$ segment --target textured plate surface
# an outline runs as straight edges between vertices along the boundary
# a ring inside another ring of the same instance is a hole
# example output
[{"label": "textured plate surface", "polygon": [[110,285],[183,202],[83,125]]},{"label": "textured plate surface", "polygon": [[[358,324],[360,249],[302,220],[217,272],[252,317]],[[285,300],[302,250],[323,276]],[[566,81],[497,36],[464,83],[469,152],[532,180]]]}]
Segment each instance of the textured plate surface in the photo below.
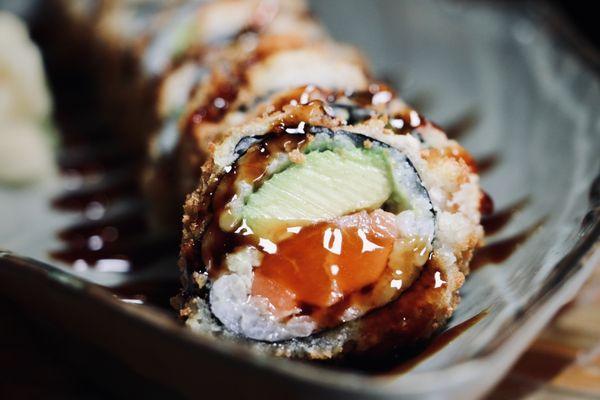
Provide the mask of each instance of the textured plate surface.
[{"label": "textured plate surface", "polygon": [[[540,4],[437,1],[394,1],[331,0],[314,2],[315,12],[339,40],[355,43],[368,54],[379,76],[387,77],[406,100],[449,131],[460,133],[460,140],[482,164],[482,184],[495,201],[497,212],[486,247],[477,257],[476,268],[463,288],[463,299],[450,325],[458,324],[487,309],[486,317],[407,374],[373,377],[280,360],[257,357],[233,346],[226,346],[196,338],[151,307],[122,304],[97,288],[65,277],[76,274],[86,282],[114,284],[132,277],[126,274],[74,270],[49,259],[46,252],[58,246],[53,232],[71,222],[74,216],[50,210],[49,199],[61,191],[64,181],[59,178],[28,189],[0,189],[0,247],[57,266],[50,275],[43,275],[40,296],[63,298],[63,311],[73,301],[86,297],[85,304],[103,309],[96,321],[65,321],[58,311],[46,313],[77,333],[76,325],[118,321],[122,329],[111,334],[110,340],[86,329],[84,334],[147,377],[188,396],[199,389],[189,370],[199,374],[209,390],[220,388],[228,395],[239,390],[271,390],[273,394],[293,393],[295,397],[360,396],[385,397],[389,396],[463,398],[476,397],[491,387],[558,308],[574,294],[600,258],[599,252],[592,251],[599,235],[600,173],[600,87],[598,58],[584,56],[585,44],[573,39],[550,11]],[[164,372],[160,365],[144,362],[149,356],[139,357],[140,348],[119,346],[119,339],[130,341],[133,334],[145,344],[144,350],[163,363],[181,366],[182,375]],[[13,285],[9,292],[18,298],[19,271],[10,256],[3,256],[0,284]],[[245,376],[236,388],[227,385],[225,376]],[[144,274],[154,274],[162,265],[173,271],[176,263],[169,259]],[[30,271],[49,270],[47,266],[37,265]]]}]

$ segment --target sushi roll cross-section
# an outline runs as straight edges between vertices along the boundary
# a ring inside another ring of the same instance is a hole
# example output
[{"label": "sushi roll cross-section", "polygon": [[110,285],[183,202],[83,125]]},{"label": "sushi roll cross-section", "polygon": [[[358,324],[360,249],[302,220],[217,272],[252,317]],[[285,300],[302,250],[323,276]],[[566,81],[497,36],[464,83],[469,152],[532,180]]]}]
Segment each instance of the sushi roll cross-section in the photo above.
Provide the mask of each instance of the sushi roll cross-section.
[{"label": "sushi roll cross-section", "polygon": [[[196,331],[252,340],[255,347],[274,354],[306,358],[332,358],[351,352],[369,352],[426,338],[449,317],[458,300],[457,290],[463,282],[469,259],[482,237],[479,212],[481,192],[463,149],[421,117],[417,126],[410,126],[413,110],[389,96],[379,105],[383,90],[368,94],[371,100],[366,104],[363,93],[334,95],[310,86],[280,96],[283,105],[278,110],[231,129],[221,138],[204,166],[200,187],[188,197],[185,208],[181,266],[184,274],[182,314]],[[410,127],[399,130],[400,123]]]}]

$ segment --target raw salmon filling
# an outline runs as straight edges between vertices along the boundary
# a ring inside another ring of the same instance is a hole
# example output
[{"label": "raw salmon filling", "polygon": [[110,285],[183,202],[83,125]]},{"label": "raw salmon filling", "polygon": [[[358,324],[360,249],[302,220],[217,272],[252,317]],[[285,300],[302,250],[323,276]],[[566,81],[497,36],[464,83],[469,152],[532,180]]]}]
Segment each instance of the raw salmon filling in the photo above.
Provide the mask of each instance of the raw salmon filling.
[{"label": "raw salmon filling", "polygon": [[202,253],[212,285],[209,298],[212,313],[230,330],[257,340],[276,341],[305,336],[357,318],[396,299],[418,277],[432,250],[435,226],[433,207],[416,171],[406,156],[393,148],[353,133],[306,126],[307,133],[275,135],[238,145],[239,159],[221,181],[213,198],[214,217],[205,235]]}]

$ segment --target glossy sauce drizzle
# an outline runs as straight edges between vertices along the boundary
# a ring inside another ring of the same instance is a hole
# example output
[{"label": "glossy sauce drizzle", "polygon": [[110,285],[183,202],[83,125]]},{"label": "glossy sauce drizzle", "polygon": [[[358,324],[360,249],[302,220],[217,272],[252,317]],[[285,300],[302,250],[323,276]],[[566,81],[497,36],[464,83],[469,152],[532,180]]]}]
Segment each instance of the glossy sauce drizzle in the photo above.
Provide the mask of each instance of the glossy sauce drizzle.
[{"label": "glossy sauce drizzle", "polygon": [[[49,252],[51,257],[71,265],[75,269],[82,271],[93,269],[105,272],[125,273],[151,265],[153,261],[169,254],[176,256],[177,234],[155,233],[150,230],[145,212],[144,199],[136,180],[139,169],[136,164],[123,164],[113,161],[106,164],[93,158],[76,156],[62,159],[67,160],[65,173],[69,187],[52,201],[53,207],[60,210],[80,213],[81,218],[73,224],[58,231],[57,236],[64,244],[63,248]],[[94,164],[92,171],[89,162]]]},{"label": "glossy sauce drizzle", "polygon": [[[248,83],[247,70],[254,64],[281,50],[288,50],[305,45],[305,39],[298,36],[270,34],[266,35],[257,35],[254,28],[249,28],[238,33],[235,38],[236,41],[257,42],[247,50],[243,45],[238,49],[241,53],[237,55],[237,60],[233,60],[228,66],[216,68],[211,76],[212,92],[205,101],[190,113],[185,125],[185,131],[189,133],[194,131],[196,127],[204,122],[216,123],[222,120],[235,102],[243,88]],[[199,86],[193,89],[198,90]],[[251,36],[253,40],[248,40]]]},{"label": "glossy sauce drizzle", "polygon": [[487,245],[482,248],[477,250],[470,264],[470,269],[474,271],[481,268],[486,265],[491,264],[497,264],[507,260],[519,247],[519,246],[527,241],[545,222],[545,218],[542,219],[523,231],[515,235],[513,235],[505,239],[502,239]]},{"label": "glossy sauce drizzle", "polygon": [[[307,136],[286,134],[284,135],[272,135],[257,146],[252,146],[232,168],[230,172],[226,173],[222,178],[213,195],[212,206],[213,217],[203,238],[201,251],[203,262],[210,276],[217,277],[223,272],[223,257],[239,246],[248,245],[259,246],[257,240],[251,236],[247,236],[233,232],[224,232],[219,225],[219,218],[223,213],[228,213],[227,206],[236,195],[235,190],[235,181],[245,181],[257,187],[265,176],[266,167],[274,157],[281,153],[300,149],[307,141]],[[201,270],[202,266],[196,266],[197,270]]]},{"label": "glossy sauce drizzle", "polygon": [[205,103],[199,106],[190,114],[186,127],[186,132],[193,132],[195,127],[205,122],[217,122],[221,121],[228,111],[231,104],[237,97],[239,89],[239,85],[231,82],[223,82],[218,85],[214,92],[209,96],[209,100]]},{"label": "glossy sauce drizzle", "polygon": [[59,73],[49,73],[55,97],[55,116],[61,138],[61,148],[57,162],[63,178],[64,190],[51,201],[53,209],[75,213],[76,221],[56,232],[57,238],[61,241],[62,247],[48,252],[51,257],[64,263],[79,271],[92,270],[102,272],[126,274],[149,267],[159,258],[177,255],[177,234],[151,233],[147,222],[144,199],[138,183],[138,179],[143,160],[142,146],[131,147],[131,143],[113,132],[110,126],[103,125],[97,113],[100,107],[93,88],[86,90],[80,89],[94,80],[88,77],[78,76],[75,82],[72,75],[65,76]]},{"label": "glossy sauce drizzle", "polygon": [[529,198],[526,197],[510,206],[494,213],[488,212],[486,213],[482,211],[483,216],[481,222],[482,225],[487,236],[495,234],[507,225],[514,217],[517,214],[525,208],[529,202]]}]

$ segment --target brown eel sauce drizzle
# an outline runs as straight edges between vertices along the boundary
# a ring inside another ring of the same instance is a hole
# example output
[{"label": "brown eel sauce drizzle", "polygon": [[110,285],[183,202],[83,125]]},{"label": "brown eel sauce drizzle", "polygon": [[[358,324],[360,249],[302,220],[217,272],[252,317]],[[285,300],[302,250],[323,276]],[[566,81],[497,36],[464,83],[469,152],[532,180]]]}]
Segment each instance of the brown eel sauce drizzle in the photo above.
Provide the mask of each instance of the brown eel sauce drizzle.
[{"label": "brown eel sauce drizzle", "polygon": [[[235,180],[241,180],[252,183],[255,188],[260,185],[265,173],[266,168],[269,162],[280,153],[302,148],[307,142],[307,137],[303,135],[286,135],[269,134],[259,145],[250,147],[244,156],[244,162],[235,164],[230,172],[224,175],[218,185],[212,199],[212,215],[218,216],[225,212],[225,208],[235,195]],[[207,270],[210,276],[217,277],[222,272],[224,255],[231,252],[236,248],[245,245],[259,245],[251,237],[238,234],[234,232],[223,232],[219,226],[218,219],[213,217],[203,238],[202,245],[202,254],[203,264],[207,266]]]}]

